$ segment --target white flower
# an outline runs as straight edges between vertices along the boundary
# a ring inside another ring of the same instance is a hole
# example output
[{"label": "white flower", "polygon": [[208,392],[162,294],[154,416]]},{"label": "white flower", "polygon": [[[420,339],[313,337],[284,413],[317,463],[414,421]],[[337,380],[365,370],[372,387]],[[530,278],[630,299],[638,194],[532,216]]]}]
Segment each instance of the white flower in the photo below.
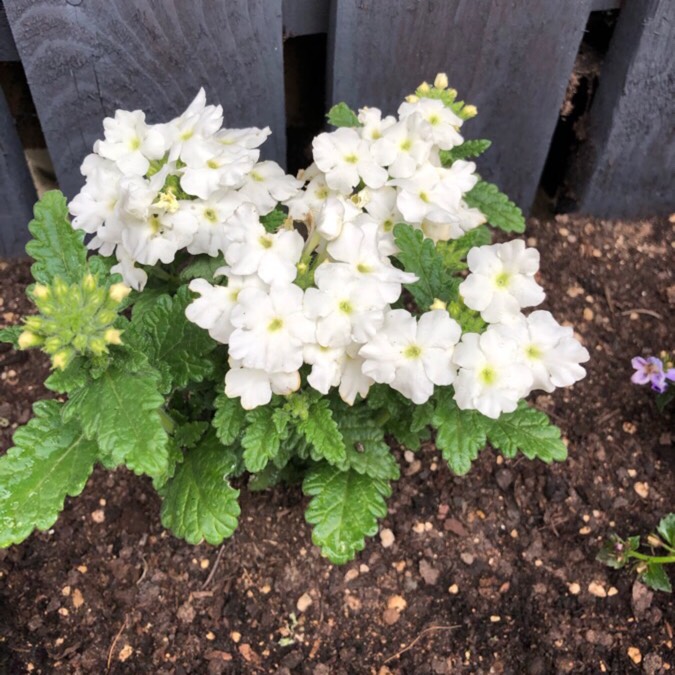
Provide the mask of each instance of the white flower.
[{"label": "white flower", "polygon": [[337,386],[340,382],[346,356],[344,348],[336,348],[326,347],[319,344],[309,344],[304,347],[303,357],[306,363],[312,365],[312,369],[307,378],[309,385],[324,395],[328,393],[331,387]]},{"label": "white flower", "polygon": [[289,210],[289,214],[294,220],[305,221],[310,217],[315,218],[327,200],[332,196],[340,195],[337,191],[332,190],[327,186],[325,175],[319,172],[317,166],[313,164],[306,170],[298,174],[304,180],[310,179],[303,190],[285,202]]},{"label": "white flower", "polygon": [[135,290],[139,291],[143,290],[147,281],[147,273],[143,270],[135,266],[136,262],[121,244],[115,248],[115,252],[118,263],[110,268],[111,274],[117,273],[121,275],[125,284]]},{"label": "white flower", "polygon": [[379,224],[381,232],[380,243],[380,251],[386,255],[392,255],[398,252],[393,235],[393,228],[397,224],[405,220],[396,205],[397,191],[392,187],[384,187],[377,190],[365,188],[359,193],[367,200],[363,209]]},{"label": "white flower", "polygon": [[[201,296],[190,303],[185,310],[186,318],[200,327],[207,330],[213,339],[226,345],[234,328],[230,321],[230,316],[242,289],[249,287],[264,289],[265,285],[257,276],[241,277],[234,275],[227,275],[227,287],[214,285],[203,279],[195,279],[191,281],[189,286],[190,290]],[[226,273],[227,268],[220,268],[216,272],[216,276]]]},{"label": "white flower", "polygon": [[360,345],[354,343],[347,348],[344,360],[342,364],[342,371],[339,388],[339,394],[342,400],[350,406],[354,404],[357,394],[365,399],[374,380],[363,372],[363,367],[364,359],[358,353]]},{"label": "white flower", "polygon": [[345,224],[339,237],[328,244],[327,251],[336,262],[323,263],[316,269],[315,278],[317,285],[321,284],[324,275],[341,275],[342,280],[356,279],[362,284],[364,293],[375,293],[383,304],[396,302],[401,293],[401,283],[414,283],[418,278],[413,274],[404,272],[394,267],[381,250],[381,237],[378,225],[367,214],[363,214],[353,221]]},{"label": "white flower", "polygon": [[441,101],[429,98],[421,98],[416,102],[412,103],[406,102],[402,103],[398,110],[399,118],[405,119],[412,115],[419,115],[429,124],[431,140],[442,150],[448,150],[463,143],[463,139],[458,130],[463,123],[462,119],[458,116]]},{"label": "white flower", "polygon": [[455,400],[460,409],[474,409],[495,420],[503,412],[511,412],[515,410],[520,399],[527,395],[532,385],[532,373],[518,358],[518,344],[513,340],[504,338],[491,326],[484,334],[468,333],[464,334],[460,343],[455,347],[453,359],[459,370],[454,382]]},{"label": "white flower", "polygon": [[276,207],[278,202],[284,202],[294,197],[302,186],[302,182],[285,173],[283,169],[274,161],[265,161],[256,164],[248,174],[244,176],[239,192],[242,196],[255,205],[261,215],[265,215],[269,213]]},{"label": "white flower", "polygon": [[101,158],[96,155],[89,155],[85,160],[82,166],[82,172],[87,178],[85,185],[69,204],[69,212],[73,215],[72,226],[88,233],[94,233],[101,227],[106,220],[112,216],[118,199],[118,184],[123,175],[112,161]]},{"label": "white flower", "polygon": [[216,140],[223,145],[228,146],[237,146],[248,149],[253,149],[258,147],[263,144],[267,137],[271,136],[271,131],[268,126],[262,129],[255,127],[236,129],[221,129],[215,133]]},{"label": "white flower", "polygon": [[373,143],[372,150],[373,157],[378,164],[388,167],[388,173],[395,178],[406,178],[412,176],[418,168],[429,160],[432,144],[429,124],[424,121],[420,115],[411,115],[405,119],[386,129],[381,138]]},{"label": "white flower", "polygon": [[260,222],[256,209],[251,204],[243,204],[235,213],[230,220],[233,241],[229,245],[225,253],[225,258],[233,274],[244,276],[257,273],[262,280],[269,284],[276,283],[291,283],[297,275],[296,265],[300,258],[304,244],[303,238],[297,231],[281,229],[274,234],[268,233]]},{"label": "white flower", "polygon": [[466,259],[471,273],[460,285],[459,291],[468,307],[480,312],[484,320],[491,323],[509,322],[518,316],[521,308],[535,306],[544,301],[545,293],[533,278],[539,267],[539,252],[533,248],[527,248],[522,240],[513,240],[506,243],[471,248]]},{"label": "white flower", "polygon": [[361,180],[369,187],[378,188],[384,185],[388,177],[387,171],[377,164],[372,157],[369,144],[361,138],[358,132],[351,128],[342,127],[331,133],[322,133],[313,140],[313,150],[314,160],[319,169],[326,174],[326,182],[329,187],[346,195],[350,194],[353,188],[357,186]]},{"label": "white flower", "polygon": [[229,358],[230,367],[225,377],[225,394],[230,398],[240,398],[242,407],[247,411],[269,403],[273,394],[282,395],[288,395],[301,387],[301,379],[298,371],[290,372],[271,373],[264,370],[243,367],[237,359]]},{"label": "white flower", "polygon": [[158,128],[149,126],[145,123],[145,114],[141,111],[130,111],[116,110],[114,118],[105,118],[103,122],[105,133],[105,140],[98,140],[94,145],[94,152],[105,158],[113,160],[121,172],[126,175],[144,175],[150,167],[150,161],[164,157],[167,147],[164,136]]},{"label": "white flower", "polygon": [[330,241],[336,239],[341,233],[345,222],[352,220],[358,216],[362,211],[350,200],[340,195],[328,197],[316,216],[316,229],[322,236],[326,240]]},{"label": "white flower", "polygon": [[308,288],[305,293],[305,314],[316,322],[316,330],[317,342],[324,347],[345,347],[353,341],[364,342],[374,335],[382,324],[384,317],[384,308],[378,294],[371,291],[356,280],[345,280],[339,275],[322,274],[317,281],[318,288]]},{"label": "white flower", "polygon": [[398,122],[394,116],[387,116],[383,118],[381,112],[378,108],[364,107],[358,111],[358,120],[363,125],[359,130],[363,138],[368,141],[374,141],[382,137],[384,131]]},{"label": "white flower", "polygon": [[557,387],[569,386],[585,377],[586,371],[580,364],[590,360],[590,354],[574,337],[572,328],[561,326],[548,311],[533,311],[528,317],[521,316],[511,324],[494,326],[499,334],[516,341],[519,348],[520,358],[531,370],[533,377],[532,389],[541,389],[550,393]]},{"label": "white flower", "polygon": [[453,350],[461,335],[461,327],[444,310],[436,310],[424,313],[418,321],[405,310],[391,310],[386,314],[384,326],[370,341],[359,350],[359,355],[365,359],[362,371],[377,382],[387,384],[417,404],[425,403],[433,393],[434,385],[447,385],[453,382],[456,370],[452,363]]},{"label": "white flower", "polygon": [[243,365],[249,368],[258,368],[270,372],[292,372],[299,369],[303,362],[303,346],[315,342],[315,325],[303,315],[303,292],[299,287],[292,284],[282,285],[278,284],[271,287],[268,292],[255,288],[245,288],[240,291],[237,304],[231,312],[230,320],[235,329],[230,336],[229,355],[241,360]]},{"label": "white flower", "polygon": [[238,207],[242,205],[244,199],[236,192],[225,188],[212,193],[208,199],[190,201],[189,207],[193,213],[197,222],[197,229],[191,241],[187,247],[188,252],[192,254],[207,254],[212,257],[224,252],[231,241],[229,221]]}]

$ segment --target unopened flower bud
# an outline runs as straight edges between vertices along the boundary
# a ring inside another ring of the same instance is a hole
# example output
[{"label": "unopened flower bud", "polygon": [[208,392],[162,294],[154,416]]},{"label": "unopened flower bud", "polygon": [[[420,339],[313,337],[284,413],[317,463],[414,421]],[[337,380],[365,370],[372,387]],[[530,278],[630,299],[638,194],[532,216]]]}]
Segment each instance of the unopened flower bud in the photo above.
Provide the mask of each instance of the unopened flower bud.
[{"label": "unopened flower bud", "polygon": [[428,93],[430,90],[430,85],[425,81],[418,87],[418,91],[419,91],[423,93]]},{"label": "unopened flower bud", "polygon": [[458,94],[457,90],[453,88],[449,88],[446,93],[448,94],[450,98],[454,100],[457,96]]},{"label": "unopened flower bud", "polygon": [[42,338],[35,334],[29,331],[23,331],[20,335],[18,339],[18,344],[20,349],[27,349],[32,347],[39,346],[42,342]]},{"label": "unopened flower bud", "polygon": [[68,350],[61,350],[55,354],[52,358],[52,364],[55,369],[65,370],[70,361],[72,357]]},{"label": "unopened flower bud", "polygon": [[478,114],[478,112],[476,106],[472,105],[466,105],[462,110],[463,116],[467,119],[474,117]]},{"label": "unopened flower bud", "polygon": [[405,100],[409,103],[415,103],[419,101],[419,97],[413,94],[406,96],[406,98]]},{"label": "unopened flower bud", "polygon": [[155,205],[166,210],[169,213],[174,213],[179,210],[180,206],[174,193],[169,189],[160,193],[155,203]]},{"label": "unopened flower bud", "polygon": [[434,298],[434,302],[430,305],[429,309],[432,310],[447,310],[447,303],[446,303],[441,300],[437,298]]},{"label": "unopened flower bud", "polygon": [[647,544],[652,547],[654,548],[658,548],[663,546],[663,542],[661,541],[659,537],[653,534],[649,534],[647,537]]},{"label": "unopened flower bud", "polygon": [[434,87],[438,89],[446,89],[448,86],[448,78],[446,73],[438,73],[435,78],[434,83]]},{"label": "unopened flower bud", "polygon": [[107,347],[105,339],[98,337],[93,337],[88,342],[88,350],[96,356],[101,356],[107,352]]},{"label": "unopened flower bud", "polygon": [[83,279],[82,286],[86,291],[93,291],[96,287],[96,281],[95,277],[91,274],[87,274]]},{"label": "unopened flower bud", "polygon": [[33,288],[32,292],[35,298],[40,299],[46,299],[50,293],[49,288],[41,284],[36,284]]},{"label": "unopened flower bud", "polygon": [[641,562],[636,566],[636,570],[637,574],[643,574],[648,570],[648,566],[645,562]]},{"label": "unopened flower bud", "polygon": [[39,332],[43,328],[44,322],[41,317],[37,316],[31,316],[26,319],[24,323],[27,330],[31,331],[35,331]]},{"label": "unopened flower bud", "polygon": [[116,283],[111,286],[109,290],[109,294],[110,298],[119,303],[129,295],[131,291],[130,287],[123,283]]},{"label": "unopened flower bud", "polygon": [[78,352],[83,353],[87,349],[89,341],[86,335],[79,334],[75,336],[72,340],[72,345]]},{"label": "unopened flower bud", "polygon": [[121,330],[110,328],[105,331],[104,335],[104,339],[106,343],[113,345],[118,345],[122,344],[121,337]]}]

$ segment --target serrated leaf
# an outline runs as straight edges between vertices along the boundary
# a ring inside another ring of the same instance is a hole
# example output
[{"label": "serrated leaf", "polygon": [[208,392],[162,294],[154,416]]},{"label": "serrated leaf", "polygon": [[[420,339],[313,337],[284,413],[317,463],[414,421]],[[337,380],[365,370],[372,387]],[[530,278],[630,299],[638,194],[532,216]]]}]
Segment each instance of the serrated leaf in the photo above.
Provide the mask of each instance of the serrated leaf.
[{"label": "serrated leaf", "polygon": [[396,244],[399,250],[395,257],[403,264],[405,271],[414,273],[418,278],[417,282],[404,286],[412,294],[420,310],[425,311],[429,308],[436,298],[446,301],[456,297],[460,280],[452,276],[451,272],[446,266],[442,256],[436,249],[432,240],[425,238],[422,232],[404,223],[398,223],[394,229],[394,233]]},{"label": "serrated leaf", "polygon": [[267,406],[254,409],[246,414],[247,425],[241,443],[244,450],[244,462],[247,470],[252,473],[256,473],[265,468],[269,461],[277,455],[280,450],[280,436],[276,428],[271,410]]},{"label": "serrated leaf", "polygon": [[82,387],[86,384],[88,377],[88,373],[86,367],[86,358],[78,356],[71,362],[65,370],[55,370],[50,373],[44,383],[47,388],[58,393],[66,393]]},{"label": "serrated leaf", "polygon": [[440,241],[436,244],[436,248],[442,257],[446,267],[456,271],[460,271],[468,268],[465,260],[470,249],[476,246],[490,245],[492,238],[492,234],[490,229],[486,225],[481,225],[468,232],[458,239],[445,241]]},{"label": "serrated leaf", "polygon": [[246,412],[241,405],[239,399],[229,398],[224,393],[218,395],[214,403],[216,411],[212,423],[219,439],[224,445],[229,445],[235,442],[239,438],[246,421]]},{"label": "serrated leaf", "polygon": [[475,410],[460,410],[451,395],[450,390],[442,390],[432,420],[432,425],[437,429],[436,440],[436,445],[454,473],[458,475],[464,475],[470,470],[472,461],[476,459],[479,451],[485,447],[489,420]]},{"label": "serrated leaf", "polygon": [[358,127],[362,126],[358,119],[357,115],[346,103],[342,102],[331,107],[326,117],[330,125],[337,127]]},{"label": "serrated leaf", "polygon": [[214,274],[217,269],[225,265],[224,255],[212,257],[205,254],[203,255],[195,256],[187,266],[180,271],[179,278],[183,281],[189,281],[196,278],[203,278],[212,283],[214,278]]},{"label": "serrated leaf", "polygon": [[192,421],[178,425],[173,432],[173,439],[175,444],[180,448],[192,448],[196,446],[202,438],[209,427],[209,423],[202,421]]},{"label": "serrated leaf", "polygon": [[482,333],[487,328],[487,323],[482,318],[479,312],[471,309],[466,306],[460,295],[456,300],[448,303],[447,309],[450,316],[458,322],[462,330],[462,333]]},{"label": "serrated leaf", "polygon": [[37,402],[34,407],[35,417],[15,432],[13,440],[15,445],[0,460],[0,548],[23,541],[35,529],[46,530],[53,525],[63,507],[66,496],[75,496],[81,493],[93,469],[97,456],[97,447],[94,441],[88,440],[77,422],[73,421],[64,424],[61,415],[62,404],[54,400]]},{"label": "serrated leaf", "polygon": [[188,320],[185,315],[185,310],[191,299],[189,289],[185,286],[180,288],[175,296],[164,295],[158,298],[154,306],[139,316],[135,314],[130,328],[123,337],[123,341],[146,355],[151,365],[162,374],[161,390],[168,393],[172,387],[184,388],[191,382],[200,382],[213,371],[213,361],[207,357],[217,345],[206,332]]},{"label": "serrated leaf", "polygon": [[449,150],[441,150],[440,153],[441,162],[444,167],[450,166],[454,161],[467,159],[481,155],[491,146],[492,142],[486,139],[477,139],[473,140],[468,140],[459,145],[454,147]]},{"label": "serrated leaf", "polygon": [[464,195],[464,199],[469,206],[479,209],[485,216],[491,225],[506,232],[512,232],[521,233],[525,231],[525,220],[520,208],[513,202],[493,184],[480,180],[473,189]]},{"label": "serrated leaf", "polygon": [[273,233],[277,231],[282,226],[288,215],[282,210],[277,208],[265,215],[260,217],[260,221],[266,230],[267,231]]},{"label": "serrated leaf", "polygon": [[418,450],[422,440],[426,440],[429,435],[427,428],[413,429],[411,424],[410,403],[402,395],[385,385],[375,385],[371,389],[366,400],[367,407],[382,412],[380,426],[384,425],[387,433],[393,436],[399,444],[412,450]]},{"label": "serrated leaf", "polygon": [[161,522],[176,535],[193,545],[205,541],[210,544],[217,545],[232,535],[237,526],[240,513],[238,501],[239,491],[231,487],[226,479],[232,464],[229,451],[219,443],[214,434],[210,434],[196,447],[185,454],[183,463],[179,465],[173,478],[169,480],[163,491],[163,501],[161,509]]},{"label": "serrated leaf", "polygon": [[672,593],[672,586],[666,570],[663,564],[650,562],[652,563],[647,563],[647,571],[640,575],[641,581],[652,589],[668,593]]},{"label": "serrated leaf", "polygon": [[332,413],[328,400],[320,399],[310,405],[307,416],[298,422],[298,429],[311,445],[310,451],[312,458],[316,461],[323,459],[334,465],[344,461],[346,457],[346,452],[344,440]]},{"label": "serrated leaf", "polygon": [[539,459],[547,463],[554,461],[564,461],[567,456],[566,445],[562,442],[560,429],[551,423],[546,414],[528,406],[525,402],[521,402],[516,411],[509,413],[503,413],[498,419],[491,422],[488,429],[488,439],[490,443],[507,457],[514,457],[519,450],[529,459]]},{"label": "serrated leaf", "polygon": [[33,238],[26,246],[26,251],[35,261],[31,267],[32,276],[35,280],[47,285],[57,277],[69,283],[78,283],[85,273],[86,265],[86,249],[83,243],[85,233],[73,229],[68,219],[68,210],[65,196],[57,189],[45,193],[34,206],[34,219],[27,225]]},{"label": "serrated leaf", "polygon": [[671,547],[675,547],[675,513],[670,513],[661,519],[657,528],[658,532],[661,536]]},{"label": "serrated leaf", "polygon": [[312,538],[313,543],[321,548],[321,553],[335,564],[343,564],[352,559],[357,551],[363,550],[366,536],[374,536],[378,529],[377,519],[385,516],[387,512],[386,498],[390,496],[391,490],[387,481],[376,479],[353,470],[344,471],[323,462],[312,467],[304,481],[303,492],[311,498],[305,515],[307,522],[313,525]]},{"label": "serrated leaf", "polygon": [[621,569],[626,565],[627,559],[625,555],[621,551],[617,551],[616,545],[619,544],[624,545],[619,538],[613,535],[603,545],[596,556],[596,560],[614,569]]},{"label": "serrated leaf", "polygon": [[135,472],[155,476],[166,473],[168,465],[168,437],[161,420],[159,410],[165,400],[158,390],[159,374],[147,366],[131,373],[123,361],[107,369],[100,377],[72,393],[63,410],[63,417],[66,422],[77,418],[88,438],[96,440],[102,453],[107,455],[107,465],[117,465],[123,463]]},{"label": "serrated leaf", "polygon": [[0,329],[0,342],[12,344],[15,349],[19,348],[18,341],[19,337],[23,331],[23,325],[12,325]]}]

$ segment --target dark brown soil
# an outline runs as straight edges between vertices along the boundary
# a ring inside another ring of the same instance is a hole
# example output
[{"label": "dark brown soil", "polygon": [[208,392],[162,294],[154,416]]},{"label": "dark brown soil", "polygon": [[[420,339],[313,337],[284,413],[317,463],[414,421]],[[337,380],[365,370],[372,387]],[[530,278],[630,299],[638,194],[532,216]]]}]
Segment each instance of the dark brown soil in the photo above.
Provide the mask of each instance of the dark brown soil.
[{"label": "dark brown soil", "polygon": [[[394,545],[384,549],[378,536],[353,563],[337,568],[319,557],[303,519],[304,500],[299,489],[280,488],[267,493],[243,494],[241,528],[220,550],[204,545],[192,548],[162,530],[158,517],[159,503],[148,481],[121,470],[109,475],[98,469],[80,498],[70,501],[54,528],[0,554],[0,673],[310,673],[314,674],[389,673],[667,673],[675,669],[672,651],[674,614],[671,596],[646,591],[628,572],[608,569],[593,560],[603,537],[615,528],[623,534],[647,533],[675,504],[672,417],[658,415],[650,391],[629,384],[631,356],[673,347],[670,328],[674,296],[672,226],[666,221],[612,223],[563,216],[552,222],[531,221],[528,234],[541,251],[548,306],[559,319],[573,323],[592,354],[588,378],[573,388],[535,399],[562,426],[569,441],[570,461],[553,467],[520,459],[505,461],[486,449],[468,477],[454,478],[431,446],[414,457],[399,452],[403,471],[382,526],[394,532]],[[3,448],[8,446],[11,430],[28,419],[30,402],[44,394],[45,361],[35,354],[23,355],[0,352],[0,417]],[[0,323],[12,323],[29,308],[20,294],[29,279],[25,262],[4,267],[0,281]],[[312,603],[299,612],[298,601],[307,593]]]}]

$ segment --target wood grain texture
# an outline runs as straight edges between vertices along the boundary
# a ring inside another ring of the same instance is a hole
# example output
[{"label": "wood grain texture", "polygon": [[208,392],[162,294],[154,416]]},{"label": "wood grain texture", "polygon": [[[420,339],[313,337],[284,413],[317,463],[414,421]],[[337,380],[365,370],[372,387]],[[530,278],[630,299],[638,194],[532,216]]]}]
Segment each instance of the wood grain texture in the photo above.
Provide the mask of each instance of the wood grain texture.
[{"label": "wood grain texture", "polygon": [[424,80],[432,80],[437,72],[447,72],[451,86],[459,91],[460,97],[478,107],[479,115],[463,127],[468,138],[484,137],[493,140],[493,146],[479,161],[479,170],[484,177],[495,182],[526,210],[532,203],[589,12],[590,0],[440,0],[333,0],[334,35],[329,45],[329,56],[333,58],[329,100],[333,103],[343,100],[352,106],[375,105],[389,113],[395,111],[403,97]]},{"label": "wood grain texture", "polygon": [[209,102],[223,104],[226,126],[270,126],[274,133],[263,149],[264,157],[285,161],[285,138],[281,10],[281,0],[105,0],[3,0],[61,187],[71,198],[83,184],[78,167],[102,131],[102,119],[118,109],[144,109],[149,122],[164,121],[181,112],[203,85]]},{"label": "wood grain texture", "polygon": [[576,191],[579,197],[579,209],[583,212],[605,217],[638,217],[675,212],[675,5],[672,0],[627,0],[621,12],[600,76],[598,89],[590,113],[588,139],[577,160],[578,175]]},{"label": "wood grain texture", "polygon": [[322,33],[326,33],[328,29],[328,21],[330,5],[330,0],[283,0],[283,33],[285,38]]},{"label": "wood grain texture", "polygon": [[20,60],[18,54],[11,32],[4,8],[1,0],[0,1],[0,62],[11,62]]},{"label": "wood grain texture", "polygon": [[3,94],[0,89],[0,205],[0,257],[11,257],[25,255],[24,248],[29,236],[27,225],[32,217],[32,206],[36,199],[36,193],[16,130],[14,122]]}]

